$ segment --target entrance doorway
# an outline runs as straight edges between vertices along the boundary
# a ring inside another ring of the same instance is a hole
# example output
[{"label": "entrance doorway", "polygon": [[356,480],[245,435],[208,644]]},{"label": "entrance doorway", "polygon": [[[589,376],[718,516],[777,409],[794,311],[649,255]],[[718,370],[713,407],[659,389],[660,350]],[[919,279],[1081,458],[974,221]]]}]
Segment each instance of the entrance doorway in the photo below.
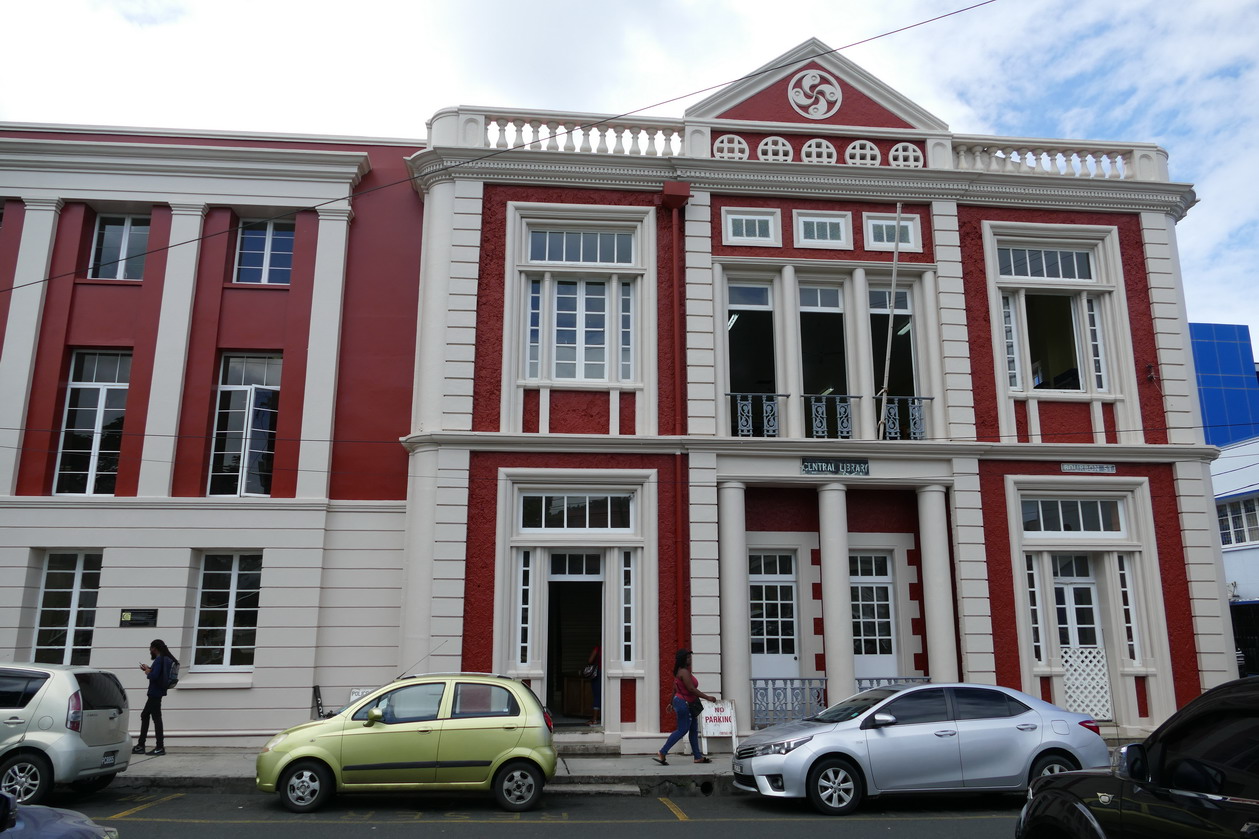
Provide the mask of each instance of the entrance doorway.
[{"label": "entrance doorway", "polygon": [[[602,687],[603,669],[593,682],[580,675],[594,647],[602,645],[602,613],[603,585],[601,580],[553,580],[549,581],[548,596],[547,668],[548,702],[556,725],[586,725],[594,719],[594,693]],[[597,567],[601,554],[579,555],[584,559],[593,558]],[[567,555],[552,554],[552,560]]]}]

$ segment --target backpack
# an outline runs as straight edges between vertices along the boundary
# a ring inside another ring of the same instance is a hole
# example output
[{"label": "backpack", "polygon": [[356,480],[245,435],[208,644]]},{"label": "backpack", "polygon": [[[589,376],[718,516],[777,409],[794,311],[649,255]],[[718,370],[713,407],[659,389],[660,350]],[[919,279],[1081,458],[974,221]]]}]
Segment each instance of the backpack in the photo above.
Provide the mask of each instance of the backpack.
[{"label": "backpack", "polygon": [[168,689],[175,687],[179,680],[180,675],[179,672],[180,663],[172,658],[170,662],[166,686]]}]

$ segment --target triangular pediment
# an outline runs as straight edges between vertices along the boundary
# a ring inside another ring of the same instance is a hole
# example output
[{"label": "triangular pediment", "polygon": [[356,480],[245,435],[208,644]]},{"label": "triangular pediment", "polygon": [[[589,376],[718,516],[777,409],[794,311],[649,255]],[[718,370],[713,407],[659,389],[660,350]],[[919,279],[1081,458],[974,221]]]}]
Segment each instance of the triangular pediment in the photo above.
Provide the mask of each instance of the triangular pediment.
[{"label": "triangular pediment", "polygon": [[809,125],[846,126],[947,131],[947,124],[818,40],[814,37],[686,110],[686,119],[731,120]]}]

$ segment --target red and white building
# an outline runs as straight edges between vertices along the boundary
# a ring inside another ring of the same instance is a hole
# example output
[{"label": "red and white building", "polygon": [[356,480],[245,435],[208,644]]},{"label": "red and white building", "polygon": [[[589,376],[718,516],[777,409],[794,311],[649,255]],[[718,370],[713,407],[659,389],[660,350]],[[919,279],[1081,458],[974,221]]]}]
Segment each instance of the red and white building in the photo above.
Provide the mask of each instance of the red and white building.
[{"label": "red and white building", "polygon": [[691,648],[703,689],[734,700],[741,730],[881,679],[967,680],[1008,685],[1107,719],[1118,736],[1134,736],[1235,671],[1208,465],[1216,450],[1203,444],[1174,228],[1195,200],[1155,145],[962,135],[814,39],[672,119],[457,107],[436,114],[426,141],[0,124],[0,658],[88,662],[120,671],[140,706],[139,654],[161,636],[183,661],[184,678],[165,704],[173,742],[252,741],[307,715],[315,687],[328,708],[405,671],[483,669],[521,677],[566,719],[589,713],[577,673],[595,644],[602,646],[602,725],[579,734],[635,754],[658,749],[676,649]]}]

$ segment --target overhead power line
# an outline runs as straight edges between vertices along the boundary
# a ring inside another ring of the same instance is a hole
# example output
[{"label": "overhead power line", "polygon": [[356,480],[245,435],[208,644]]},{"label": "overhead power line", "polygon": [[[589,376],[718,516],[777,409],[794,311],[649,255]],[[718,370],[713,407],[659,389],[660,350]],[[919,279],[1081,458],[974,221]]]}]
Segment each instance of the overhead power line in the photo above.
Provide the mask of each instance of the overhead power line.
[{"label": "overhead power line", "polygon": [[[923,26],[997,2],[997,0],[983,0],[977,3],[844,45],[781,64],[767,67],[732,80],[712,85],[612,116],[564,129],[551,135],[489,152],[469,159],[448,164],[434,170],[429,174],[437,174],[477,163],[511,152],[526,149],[536,142],[562,137],[579,130],[583,131],[731,85],[749,79],[788,68]],[[316,203],[257,220],[252,223],[290,218],[301,212],[313,210],[412,182],[415,177],[407,177],[350,193],[344,196]],[[130,259],[166,251],[236,232],[242,228],[240,224],[224,229],[129,255]],[[76,270],[57,274],[0,289],[0,293],[42,284],[66,277],[75,277],[81,273],[76,266]],[[101,263],[102,266],[115,265],[125,260],[121,259]]]}]

